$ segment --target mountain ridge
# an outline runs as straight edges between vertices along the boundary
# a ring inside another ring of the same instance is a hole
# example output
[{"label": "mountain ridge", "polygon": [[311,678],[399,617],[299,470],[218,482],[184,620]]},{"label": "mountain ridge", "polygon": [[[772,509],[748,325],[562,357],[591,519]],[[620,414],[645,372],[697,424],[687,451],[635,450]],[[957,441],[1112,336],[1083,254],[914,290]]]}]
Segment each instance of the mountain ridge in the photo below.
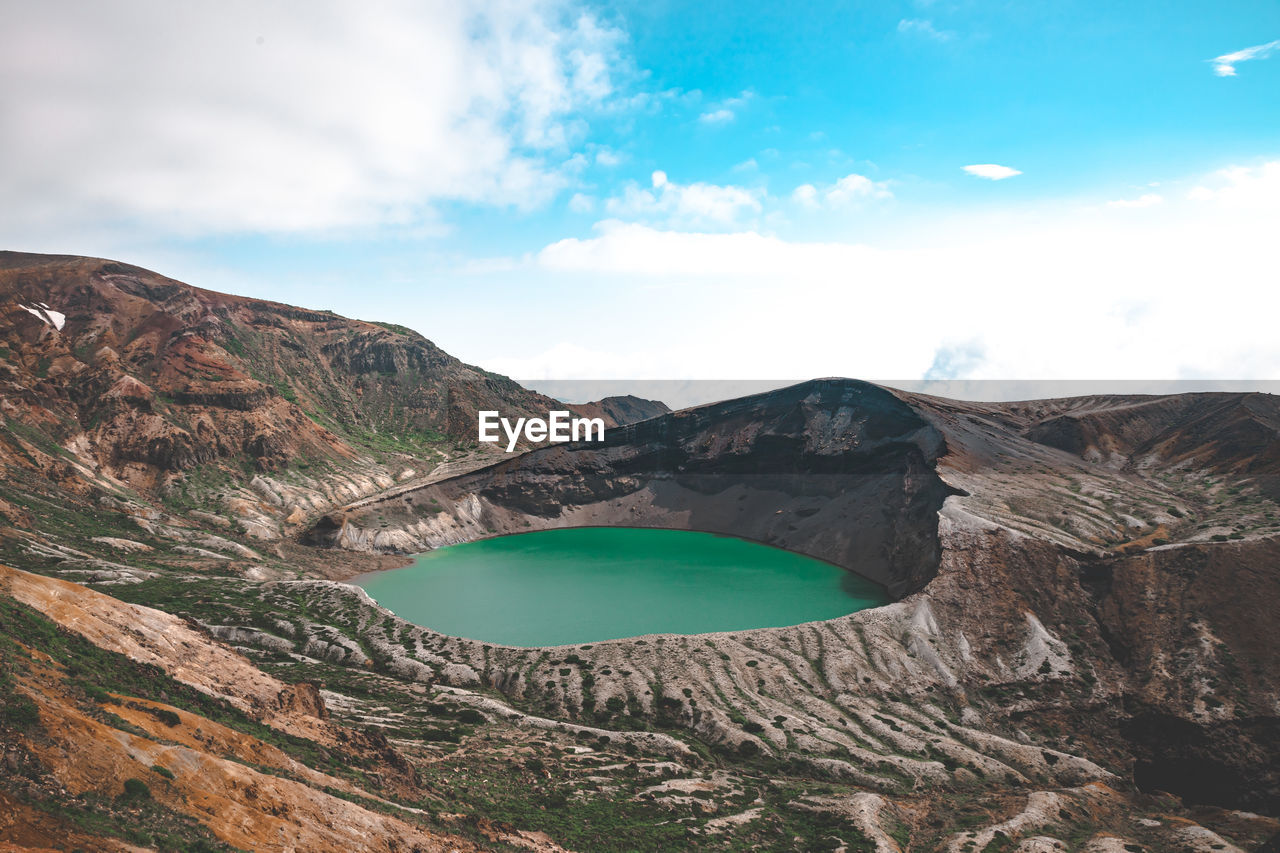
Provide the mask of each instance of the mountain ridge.
[{"label": "mountain ridge", "polygon": [[[137,267],[99,259],[0,253],[0,389],[6,401],[4,443],[9,455],[53,476],[65,491],[121,496],[129,491],[187,502],[216,484],[248,483],[257,475],[271,495],[287,486],[268,484],[273,475],[321,472],[330,480],[343,479],[345,494],[332,494],[322,485],[300,484],[305,510],[386,488],[448,463],[465,467],[483,459],[488,448],[475,443],[476,412],[484,407],[517,416],[544,416],[550,408],[575,408],[525,389],[509,379],[463,364],[418,334],[402,328],[197,288]],[[221,508],[250,534],[278,541],[293,522],[251,489],[241,488]],[[635,398],[592,403],[588,409],[614,426],[618,419],[665,411],[664,405]],[[20,306],[31,301],[54,302],[67,319],[59,331]],[[41,437],[17,434],[34,428]]]}]

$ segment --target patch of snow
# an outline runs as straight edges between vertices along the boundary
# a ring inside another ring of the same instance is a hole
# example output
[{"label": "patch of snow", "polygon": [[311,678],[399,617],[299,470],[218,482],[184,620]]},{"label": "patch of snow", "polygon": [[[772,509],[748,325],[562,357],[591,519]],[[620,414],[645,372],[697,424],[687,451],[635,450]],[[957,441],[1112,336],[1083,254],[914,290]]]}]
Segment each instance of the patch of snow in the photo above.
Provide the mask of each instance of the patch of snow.
[{"label": "patch of snow", "polygon": [[19,307],[29,312],[47,324],[53,326],[56,330],[61,331],[64,327],[66,318],[65,314],[52,310],[46,303],[38,302],[30,306],[25,304],[19,303]]}]

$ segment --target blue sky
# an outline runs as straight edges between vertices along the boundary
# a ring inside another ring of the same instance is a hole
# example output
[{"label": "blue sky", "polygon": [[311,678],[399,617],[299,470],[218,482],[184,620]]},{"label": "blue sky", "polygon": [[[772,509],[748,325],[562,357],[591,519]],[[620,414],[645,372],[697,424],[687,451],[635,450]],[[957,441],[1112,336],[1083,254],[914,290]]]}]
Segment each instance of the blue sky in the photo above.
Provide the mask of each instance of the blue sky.
[{"label": "blue sky", "polygon": [[[670,116],[636,125],[636,145],[607,127],[607,143],[636,152],[636,167],[660,168],[686,179],[732,181],[734,165],[754,157],[777,182],[833,180],[852,164],[911,186],[907,199],[927,203],[980,203],[990,199],[989,189],[957,180],[957,163],[1009,161],[1019,164],[1027,178],[999,188],[1014,197],[1133,181],[1138,168],[1154,176],[1202,169],[1207,161],[1250,158],[1277,139],[1275,99],[1280,68],[1257,62],[1227,88],[1204,60],[1280,33],[1280,6],[1257,3],[958,3],[806,4],[807,15],[786,4],[711,3],[696,4],[624,4],[615,9],[630,25],[636,63],[652,72],[657,87],[702,92],[705,98],[673,123]],[[755,96],[724,123],[689,124],[689,117],[714,112],[707,106],[747,91]]]},{"label": "blue sky", "polygon": [[0,241],[6,248],[102,255],[142,264],[194,284],[410,325],[460,357],[523,378],[793,378],[839,374],[874,378],[1279,379],[1273,238],[1280,219],[1280,5],[1269,3],[989,3],[930,0],[896,3],[461,2],[457,3],[276,3],[178,4],[130,0],[110,7],[60,2],[0,5],[0,195]]}]

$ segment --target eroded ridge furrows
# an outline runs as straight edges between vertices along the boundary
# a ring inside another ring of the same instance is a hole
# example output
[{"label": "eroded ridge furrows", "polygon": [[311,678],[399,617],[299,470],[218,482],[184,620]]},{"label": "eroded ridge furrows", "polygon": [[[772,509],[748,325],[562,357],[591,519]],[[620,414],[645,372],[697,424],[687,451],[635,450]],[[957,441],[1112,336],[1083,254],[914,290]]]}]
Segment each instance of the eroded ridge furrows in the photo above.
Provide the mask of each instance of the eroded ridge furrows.
[{"label": "eroded ridge furrows", "polygon": [[[265,612],[303,596],[317,619],[250,633],[212,625],[215,635],[262,649],[375,669],[464,691],[497,691],[504,703],[476,695],[478,706],[536,720],[555,720],[596,728],[616,740],[686,754],[685,735],[737,755],[794,753],[822,775],[853,780],[887,793],[982,779],[1062,785],[1114,778],[1111,771],[1078,754],[1021,741],[1015,728],[1001,735],[983,703],[968,703],[958,682],[1009,677],[998,657],[975,656],[959,625],[948,633],[932,611],[929,595],[836,620],[799,626],[698,636],[665,635],[550,649],[500,647],[443,635],[401,621],[380,608],[356,588],[317,580],[264,584],[261,594]],[[1067,659],[1058,668],[1025,679],[1044,689],[1079,679],[1074,663]],[[1023,637],[1007,654],[1037,654],[1044,629],[1028,623]]]},{"label": "eroded ridge furrows", "polygon": [[[663,635],[547,649],[510,648],[446,636],[401,621],[348,585],[310,581],[278,582],[261,587],[263,613],[287,609],[290,599],[308,602],[309,620],[277,628],[267,646],[258,635],[245,643],[299,660],[330,661],[416,680],[514,725],[613,741],[689,763],[706,747],[738,761],[769,757],[811,776],[858,787],[896,804],[905,798],[1044,791],[1057,798],[1058,811],[991,812],[990,838],[1061,840],[1065,826],[1089,826],[1126,807],[1113,791],[1137,782],[1155,790],[1199,773],[1200,791],[1235,777],[1209,801],[1267,811],[1274,789],[1270,761],[1256,758],[1275,746],[1266,729],[1276,701],[1274,673],[1244,672],[1225,685],[1215,659],[1261,642],[1269,616],[1257,607],[1238,611],[1235,627],[1209,639],[1203,625],[1227,624],[1228,599],[1206,609],[1196,602],[1237,566],[1276,564],[1280,543],[1271,537],[1244,544],[1193,545],[1120,560],[1111,568],[1113,588],[1103,592],[1090,580],[1095,561],[970,516],[953,497],[942,514],[943,562],[929,589],[893,604],[838,619],[798,626],[695,636]],[[1134,657],[1164,661],[1159,671],[1136,676],[1119,643],[1151,643]],[[1169,608],[1151,599],[1138,572],[1167,572]],[[803,798],[795,808],[854,809],[871,802]],[[1178,629],[1201,637],[1196,656],[1174,653],[1188,644]],[[986,829],[953,838],[961,849]],[[1260,601],[1277,594],[1270,586],[1253,588]]]},{"label": "eroded ridge furrows", "polygon": [[[489,804],[493,785],[517,782],[534,799],[552,761],[577,810],[620,798],[660,825],[679,820],[674,847],[728,849],[768,832],[769,849],[788,849],[800,824],[807,850],[846,841],[879,850],[1012,849],[1040,850],[1245,849],[1280,823],[1241,812],[1190,815],[1170,797],[1136,798],[1119,778],[1081,753],[1097,750],[1090,742],[1053,746],[1033,719],[1003,716],[1003,705],[948,689],[940,665],[962,683],[1000,667],[981,646],[943,641],[957,627],[928,594],[844,620],[778,629],[696,637],[658,637],[549,649],[512,649],[448,638],[402,622],[345,584],[311,580],[245,585],[233,579],[192,578],[181,595],[240,624],[209,629],[242,649],[264,672],[166,614],[120,603],[74,585],[13,572],[5,589],[61,623],[189,682],[231,697],[252,697],[247,707],[277,727],[285,725],[324,739],[336,724],[357,732],[360,746],[404,751],[398,763],[382,766],[365,751],[358,770],[318,772],[171,704],[95,693],[77,702],[108,725],[90,725],[73,750],[48,690],[58,678],[86,676],[82,668],[36,682],[52,664],[34,655],[22,667],[19,689],[34,697],[52,740],[24,734],[21,748],[42,760],[58,779],[80,779],[88,742],[122,774],[144,774],[164,808],[191,812],[183,791],[235,804],[234,819],[197,809],[195,817],[223,837],[240,839],[268,825],[286,847],[301,820],[311,849],[345,849],[339,833],[321,838],[330,819],[369,838],[419,839],[413,824],[459,826],[452,797]],[[1001,653],[1008,660],[1053,644],[1051,630],[1028,623]],[[485,837],[532,849],[559,849],[546,838],[498,825]],[[322,674],[329,688],[287,687],[265,672]],[[1068,682],[1039,676],[1018,682],[1024,710],[1037,679],[1048,695]],[[936,659],[919,661],[921,643],[938,646]],[[975,566],[943,565],[938,581]],[[1062,710],[1061,697],[1038,708],[1047,715]],[[192,652],[219,662],[192,668]],[[335,798],[334,794],[365,797],[361,807]],[[323,749],[313,754],[334,769],[333,754]],[[89,785],[119,789],[119,777]],[[772,823],[787,820],[780,839]],[[440,749],[435,736],[454,737]]]},{"label": "eroded ridge furrows", "polygon": [[931,578],[940,558],[935,516],[949,490],[933,470],[945,447],[941,433],[895,396],[877,386],[849,380],[817,380],[773,392],[669,414],[608,431],[605,442],[552,446],[383,500],[369,500],[325,519],[310,531],[308,542],[350,549],[410,553],[491,535],[566,526],[617,525],[687,529],[741,536],[827,560],[885,585],[895,597],[920,589]]}]

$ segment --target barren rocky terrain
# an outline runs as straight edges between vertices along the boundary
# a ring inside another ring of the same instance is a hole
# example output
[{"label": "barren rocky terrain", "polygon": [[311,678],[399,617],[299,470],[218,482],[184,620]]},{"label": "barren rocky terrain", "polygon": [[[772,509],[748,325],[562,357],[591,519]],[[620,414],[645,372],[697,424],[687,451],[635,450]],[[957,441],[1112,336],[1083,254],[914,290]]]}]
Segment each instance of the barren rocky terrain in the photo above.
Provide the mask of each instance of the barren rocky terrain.
[{"label": "barren rocky terrain", "polygon": [[[0,849],[388,849],[1145,851],[1255,850],[1280,831],[1280,661],[1274,615],[1280,602],[1280,405],[1268,394],[1201,394],[972,403],[909,394],[851,380],[827,379],[675,413],[649,401],[603,401],[581,411],[610,418],[606,442],[494,455],[472,442],[476,409],[538,413],[558,404],[451,358],[409,331],[209,292],[110,261],[0,255],[0,461],[1,653],[3,664]],[[549,649],[508,648],[447,636],[404,622],[340,579],[400,561],[405,554],[485,536],[583,524],[675,527],[733,534],[820,557],[886,585],[895,603],[822,623],[698,636],[661,635]],[[38,301],[66,318],[62,326],[23,307]]]}]

